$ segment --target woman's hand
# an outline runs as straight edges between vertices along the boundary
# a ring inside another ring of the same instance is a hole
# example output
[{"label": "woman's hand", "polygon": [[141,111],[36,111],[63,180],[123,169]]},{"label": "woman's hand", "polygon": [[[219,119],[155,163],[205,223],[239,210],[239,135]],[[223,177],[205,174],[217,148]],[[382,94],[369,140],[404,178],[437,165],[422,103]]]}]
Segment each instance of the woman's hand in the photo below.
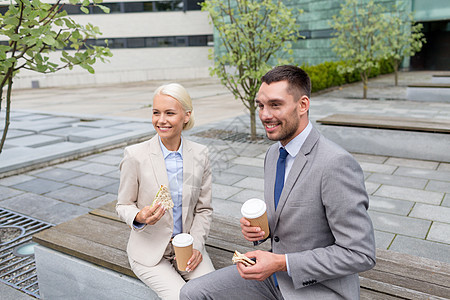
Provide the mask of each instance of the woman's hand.
[{"label": "woman's hand", "polygon": [[189,272],[193,271],[198,265],[198,264],[202,262],[202,255],[199,250],[193,249],[193,254],[189,260],[187,264],[187,266],[186,271]]},{"label": "woman's hand", "polygon": [[152,206],[148,206],[144,207],[136,216],[135,219],[136,222],[144,224],[153,225],[157,223],[162,217],[165,213],[165,208],[159,202],[155,204],[157,205]]}]

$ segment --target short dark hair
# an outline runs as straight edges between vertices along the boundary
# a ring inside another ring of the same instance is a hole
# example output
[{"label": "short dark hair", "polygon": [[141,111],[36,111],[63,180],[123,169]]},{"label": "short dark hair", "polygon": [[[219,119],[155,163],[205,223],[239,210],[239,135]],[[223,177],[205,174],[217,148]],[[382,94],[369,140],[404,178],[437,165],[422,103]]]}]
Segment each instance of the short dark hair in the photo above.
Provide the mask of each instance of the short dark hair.
[{"label": "short dark hair", "polygon": [[307,73],[302,69],[296,66],[290,65],[282,65],[273,68],[264,75],[261,79],[262,83],[270,84],[274,82],[277,82],[286,80],[289,83],[288,92],[296,97],[296,92],[301,95],[295,100],[298,100],[301,96],[305,95],[310,99],[311,89],[311,81]]}]

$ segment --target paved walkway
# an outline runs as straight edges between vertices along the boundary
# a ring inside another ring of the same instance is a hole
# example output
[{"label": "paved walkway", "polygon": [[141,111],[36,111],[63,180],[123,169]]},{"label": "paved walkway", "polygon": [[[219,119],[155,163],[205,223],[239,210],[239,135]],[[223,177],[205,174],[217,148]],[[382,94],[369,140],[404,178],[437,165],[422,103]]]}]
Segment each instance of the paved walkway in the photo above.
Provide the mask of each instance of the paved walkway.
[{"label": "paved walkway", "polygon": [[[15,92],[13,126],[14,132],[7,141],[7,147],[0,156],[0,167],[7,164],[10,168],[2,174],[14,172],[19,174],[0,178],[0,206],[38,219],[56,224],[69,220],[116,199],[119,180],[118,167],[126,141],[146,138],[151,135],[148,105],[152,90],[161,82],[151,82],[120,87],[91,87],[87,89],[62,89],[23,90]],[[365,173],[366,187],[370,197],[370,213],[375,229],[377,247],[420,256],[450,263],[450,164],[446,162],[354,153]],[[248,116],[243,113],[242,106],[213,79],[182,82],[192,94],[198,126],[186,133],[186,137],[207,145],[210,149],[213,169],[213,205],[216,213],[239,219],[241,203],[252,197],[263,197],[263,160],[270,141],[262,140],[257,143],[244,143],[236,140],[248,131]],[[335,112],[408,116],[450,119],[450,103],[405,101],[407,82],[428,82],[431,78],[430,72],[401,73],[400,87],[394,87],[392,75],[379,77],[371,82],[368,95],[373,100],[361,100],[362,87],[357,84],[312,96],[311,115],[312,121]],[[58,147],[77,150],[68,156],[75,159],[66,162],[64,155],[56,157],[50,149]],[[36,156],[40,157],[40,167],[31,171],[27,171],[24,158],[34,162]],[[218,130],[224,130],[232,135],[228,141],[212,134]],[[91,148],[75,146],[89,142]],[[258,132],[263,135],[263,129],[259,126]],[[7,287],[0,285],[1,292]],[[20,130],[28,134],[21,136]]]}]

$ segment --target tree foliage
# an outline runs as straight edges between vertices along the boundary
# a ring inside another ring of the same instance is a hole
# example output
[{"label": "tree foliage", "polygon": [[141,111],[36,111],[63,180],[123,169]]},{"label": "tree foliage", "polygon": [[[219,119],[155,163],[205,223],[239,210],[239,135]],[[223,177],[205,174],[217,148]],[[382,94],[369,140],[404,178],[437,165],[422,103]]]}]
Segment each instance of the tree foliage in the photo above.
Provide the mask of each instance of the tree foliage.
[{"label": "tree foliage", "polygon": [[[7,1],[0,1],[0,5],[8,5],[8,9],[4,14],[0,14],[0,40],[6,39],[6,43],[0,43],[0,110],[6,100],[5,124],[0,145],[0,154],[6,138],[10,120],[11,94],[14,78],[22,68],[41,73],[52,73],[65,68],[72,69],[76,64],[94,74],[93,64],[99,59],[103,62],[112,55],[107,47],[86,44],[86,39],[93,39],[101,34],[98,27],[91,24],[83,25],[76,23],[69,17],[64,9],[64,4],[59,0],[51,4],[42,2],[38,0],[9,0]],[[92,5],[97,5],[105,12],[109,12],[108,8],[100,4],[103,0],[69,0],[71,5],[80,5],[83,12],[88,13],[87,6]],[[50,53],[56,52],[60,54],[58,59],[51,58]],[[3,92],[6,87],[6,98]]]},{"label": "tree foliage", "polygon": [[383,51],[386,51],[386,34],[387,22],[383,16],[385,10],[383,6],[370,1],[367,3],[362,3],[357,0],[347,0],[341,7],[339,14],[334,16],[330,24],[335,31],[335,36],[332,40],[333,51],[343,60],[348,62],[339,70],[342,72],[352,72],[356,69],[360,74],[363,85],[363,98],[367,99],[367,87],[370,74],[372,69],[378,65],[378,61],[385,56]]},{"label": "tree foliage", "polygon": [[406,14],[405,12],[399,11],[399,7],[395,5],[394,11],[386,16],[388,33],[386,36],[387,49],[386,57],[393,66],[395,74],[395,86],[398,86],[398,70],[402,60],[406,57],[411,56],[420,51],[423,45],[426,41],[422,32],[423,24],[414,24],[412,13]]},{"label": "tree foliage", "polygon": [[206,0],[202,5],[202,10],[209,12],[213,24],[217,31],[219,38],[215,53],[210,53],[210,59],[214,59],[214,66],[210,69],[211,75],[217,75],[223,85],[232,92],[236,99],[240,99],[250,113],[251,138],[256,139],[256,126],[255,119],[257,106],[254,101],[260,84],[260,78],[271,68],[270,63],[292,63],[292,57],[284,58],[285,53],[292,54],[291,43],[299,38],[298,27],[293,10],[285,6],[281,1],[273,0]]}]

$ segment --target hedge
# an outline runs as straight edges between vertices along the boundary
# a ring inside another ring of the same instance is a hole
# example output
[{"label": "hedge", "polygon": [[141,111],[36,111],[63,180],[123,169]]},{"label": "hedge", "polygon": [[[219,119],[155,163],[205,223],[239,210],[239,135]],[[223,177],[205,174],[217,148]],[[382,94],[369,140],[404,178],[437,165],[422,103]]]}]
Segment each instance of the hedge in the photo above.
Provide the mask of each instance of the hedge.
[{"label": "hedge", "polygon": [[[307,72],[311,79],[312,85],[312,92],[316,92],[330,87],[343,85],[344,84],[360,81],[360,77],[359,72],[355,71],[351,73],[340,74],[338,71],[338,66],[346,63],[338,60],[338,62],[326,62],[316,65],[312,66],[306,65],[302,65],[301,68]],[[394,70],[390,63],[386,60],[380,60],[378,68],[372,69],[370,77],[375,77],[382,74],[392,73]]]}]

